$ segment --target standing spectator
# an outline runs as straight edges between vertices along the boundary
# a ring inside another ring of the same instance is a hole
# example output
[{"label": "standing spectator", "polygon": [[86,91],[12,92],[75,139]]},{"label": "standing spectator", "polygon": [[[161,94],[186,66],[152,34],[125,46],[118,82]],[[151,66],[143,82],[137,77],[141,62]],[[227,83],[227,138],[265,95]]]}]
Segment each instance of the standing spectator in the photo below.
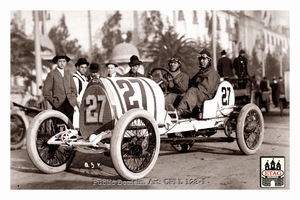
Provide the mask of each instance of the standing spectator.
[{"label": "standing spectator", "polygon": [[[177,108],[177,112],[178,116],[182,116],[193,112],[194,108],[201,108],[204,101],[210,99],[212,99],[216,92],[218,88],[220,81],[220,77],[217,71],[213,68],[212,64],[212,59],[210,53],[205,49],[200,52],[198,56],[199,66],[199,70],[190,81],[190,87],[185,94],[179,104]],[[175,108],[171,105],[168,105],[168,110],[172,110]]]},{"label": "standing spectator", "polygon": [[76,86],[77,92],[77,100],[79,105],[80,105],[82,97],[83,94],[88,83],[88,79],[85,75],[87,70],[88,65],[89,67],[89,63],[85,58],[81,58],[76,62],[75,66],[77,70],[73,76],[74,81]]},{"label": "standing spectator", "polygon": [[70,72],[64,69],[67,64],[70,60],[70,59],[67,55],[63,53],[59,53],[52,59],[53,63],[57,64],[56,68],[48,73],[44,83],[43,91],[43,95],[46,100],[51,104],[54,110],[57,110],[65,114],[69,118],[72,123],[73,121],[74,106],[77,106],[77,94],[76,87],[74,81]]},{"label": "standing spectator", "polygon": [[73,121],[74,128],[79,128],[79,112],[78,108],[80,107],[81,101],[85,90],[88,83],[87,76],[86,78],[85,74],[89,65],[89,62],[84,58],[79,58],[75,65],[77,71],[73,74],[73,80],[74,80],[77,91],[77,102],[79,107],[75,106],[74,110]]},{"label": "standing spectator", "polygon": [[108,73],[107,77],[120,77],[122,76],[118,73],[117,73],[116,69],[118,66],[117,62],[113,59],[110,60],[105,64],[107,68],[108,72]]},{"label": "standing spectator", "polygon": [[90,74],[88,78],[88,81],[95,80],[99,79],[100,77],[100,72],[99,74],[100,68],[98,63],[91,63],[89,69]]},{"label": "standing spectator", "polygon": [[260,89],[260,91],[263,92],[270,91],[271,89],[269,82],[269,81],[266,76],[264,76],[260,83],[260,87],[259,85]]},{"label": "standing spectator", "polygon": [[278,92],[280,96],[284,95],[285,93],[285,91],[283,79],[280,75],[278,83]]},{"label": "standing spectator", "polygon": [[223,50],[219,53],[221,53],[221,58],[218,60],[217,69],[220,76],[221,77],[233,77],[234,75],[233,68],[233,64],[231,59],[230,59],[226,56],[227,52],[224,50]]},{"label": "standing spectator", "polygon": [[172,104],[176,108],[178,104],[180,99],[187,90],[188,88],[189,80],[189,76],[181,71],[181,68],[182,64],[179,58],[175,56],[174,56],[169,59],[169,63],[168,64],[171,75],[167,73],[163,78],[164,83],[160,84],[160,85],[163,90],[166,94],[165,99],[165,105]]},{"label": "standing spectator", "polygon": [[233,64],[235,72],[239,79],[240,78],[247,78],[248,76],[247,62],[248,62],[246,57],[245,56],[245,52],[244,50],[240,50],[239,55],[236,59],[235,57]]},{"label": "standing spectator", "polygon": [[276,78],[274,75],[273,80],[270,86],[271,86],[272,90],[272,100],[274,104],[275,107],[278,107],[279,97],[280,95],[278,87],[278,83]]},{"label": "standing spectator", "polygon": [[140,66],[142,63],[143,62],[139,60],[138,56],[134,55],[133,54],[130,58],[130,62],[128,64],[130,67],[130,71],[122,76],[127,77],[144,77],[144,75],[138,72],[138,70]]}]

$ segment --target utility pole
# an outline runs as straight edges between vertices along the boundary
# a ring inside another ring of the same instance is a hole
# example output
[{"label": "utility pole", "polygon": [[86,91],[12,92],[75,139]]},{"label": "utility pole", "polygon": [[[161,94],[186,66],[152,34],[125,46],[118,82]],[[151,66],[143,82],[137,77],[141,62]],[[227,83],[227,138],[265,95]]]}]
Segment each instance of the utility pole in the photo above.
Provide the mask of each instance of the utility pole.
[{"label": "utility pole", "polygon": [[91,31],[91,14],[89,9],[88,11],[88,23],[89,37],[89,48],[90,56],[89,54],[91,60],[92,58],[92,50],[93,52],[92,45],[92,38],[91,34],[92,36]]},{"label": "utility pole", "polygon": [[212,62],[214,66],[215,69],[217,69],[217,63],[216,65],[217,61],[216,48],[216,12],[214,9],[212,12],[212,42],[213,48],[212,46],[213,56],[213,62]]},{"label": "utility pole", "polygon": [[35,52],[35,56],[36,74],[36,95],[40,96],[42,93],[40,89],[38,88],[43,85],[42,80],[42,70],[41,53],[41,48],[39,34],[39,24],[38,11],[36,10],[32,12],[34,12],[34,34]]}]

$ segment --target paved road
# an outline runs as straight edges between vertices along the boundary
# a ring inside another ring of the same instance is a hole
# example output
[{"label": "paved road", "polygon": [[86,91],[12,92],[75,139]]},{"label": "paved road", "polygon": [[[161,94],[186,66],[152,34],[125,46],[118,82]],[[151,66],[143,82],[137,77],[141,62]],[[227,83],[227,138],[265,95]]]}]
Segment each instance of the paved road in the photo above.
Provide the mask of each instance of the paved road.
[{"label": "paved road", "polygon": [[[260,156],[285,156],[285,173],[286,181],[284,190],[290,189],[290,175],[289,171],[290,167],[290,142],[289,109],[284,110],[284,115],[280,118],[279,111],[276,107],[268,113],[264,112],[265,126],[265,138],[262,146],[256,154],[247,156],[241,153],[236,142],[230,143],[196,143],[188,153],[178,153],[168,144],[162,144],[157,162],[153,170],[144,178],[135,182],[123,182],[114,169],[111,159],[101,154],[87,154],[77,153],[75,158],[68,170],[57,174],[44,174],[34,167],[27,155],[25,147],[19,150],[11,151],[11,165],[10,169],[11,181],[11,189],[93,189],[97,190],[108,189],[171,189],[232,189],[260,189]],[[219,131],[215,136],[224,136],[223,131]]]}]

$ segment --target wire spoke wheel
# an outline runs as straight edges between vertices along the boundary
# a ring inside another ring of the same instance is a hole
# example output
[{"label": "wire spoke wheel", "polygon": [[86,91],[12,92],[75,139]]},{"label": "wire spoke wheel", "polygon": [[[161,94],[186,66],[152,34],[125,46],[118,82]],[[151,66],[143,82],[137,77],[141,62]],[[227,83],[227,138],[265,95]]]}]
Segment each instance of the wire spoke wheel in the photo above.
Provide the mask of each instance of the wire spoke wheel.
[{"label": "wire spoke wheel", "polygon": [[30,159],[37,168],[42,171],[46,173],[55,173],[60,172],[66,169],[71,163],[75,155],[75,151],[66,146],[48,144],[48,140],[53,136],[58,133],[66,129],[73,128],[72,124],[64,114],[60,112],[53,110],[45,110],[40,113],[34,118],[29,127],[27,133],[27,141],[26,145],[28,154]]},{"label": "wire spoke wheel", "polygon": [[57,133],[61,131],[64,131],[64,127],[68,125],[61,120],[56,118],[50,118],[48,119],[47,119],[41,123],[38,130],[37,135],[36,143],[37,151],[42,161],[52,167],[55,167],[63,165],[70,157],[72,153],[72,151],[68,150],[64,147],[57,145],[51,145],[47,144],[47,141],[53,136]]},{"label": "wire spoke wheel", "polygon": [[258,115],[259,115],[255,110],[251,110],[247,115],[245,120],[244,131],[244,136],[245,142],[248,148],[250,149],[254,149],[259,145],[260,137],[261,136],[260,133],[262,128],[261,125],[260,120]]},{"label": "wire spoke wheel", "polygon": [[264,135],[264,122],[262,114],[260,109],[254,104],[247,104],[242,108],[238,117],[236,130],[236,134],[238,145],[242,152],[246,154],[254,154],[260,147],[263,141]]},{"label": "wire spoke wheel", "polygon": [[151,115],[145,110],[139,109],[132,109],[124,114],[117,123],[112,136],[111,141],[111,148],[112,160],[116,170],[122,177],[128,180],[133,180],[138,179],[143,177],[150,172],[154,165],[158,157],[160,144],[160,140],[157,127],[155,122]]},{"label": "wire spoke wheel", "polygon": [[139,172],[145,170],[150,164],[154,154],[156,143],[157,143],[154,132],[154,129],[149,121],[142,118],[132,120],[128,125],[124,134],[123,139],[121,144],[122,146],[121,152],[124,164],[130,171],[135,172]]},{"label": "wire spoke wheel", "polygon": [[10,116],[10,132],[11,136],[10,137],[10,141],[11,149],[18,149],[22,147],[25,143],[27,127],[28,127],[28,122],[25,115],[19,111],[15,111],[17,112],[12,112]]}]

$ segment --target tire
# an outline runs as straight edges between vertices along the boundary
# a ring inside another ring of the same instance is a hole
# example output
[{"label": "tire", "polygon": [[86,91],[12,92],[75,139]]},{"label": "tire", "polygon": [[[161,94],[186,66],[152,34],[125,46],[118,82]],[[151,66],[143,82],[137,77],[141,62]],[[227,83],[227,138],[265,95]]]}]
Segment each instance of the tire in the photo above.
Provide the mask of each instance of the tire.
[{"label": "tire", "polygon": [[56,145],[50,145],[46,142],[54,135],[60,131],[62,131],[58,126],[58,124],[64,124],[68,128],[73,128],[71,121],[67,117],[67,116],[60,112],[55,110],[45,110],[36,115],[31,122],[27,131],[26,144],[27,152],[30,159],[33,164],[41,171],[45,173],[57,173],[66,170],[73,160],[75,155],[75,151],[62,146]]},{"label": "tire", "polygon": [[244,154],[248,155],[255,154],[262,144],[264,136],[264,121],[263,116],[261,111],[256,105],[252,104],[246,104],[241,110],[238,116],[236,128],[236,136],[238,145],[240,149]]},{"label": "tire", "polygon": [[[148,111],[141,109],[131,109],[123,115],[117,122],[112,134],[111,141],[111,156],[113,164],[116,170],[121,177],[127,180],[133,180],[140,179],[144,177],[151,171],[155,164],[159,154],[160,144],[160,137],[158,128],[156,122]],[[145,127],[142,129],[141,125]]]},{"label": "tire", "polygon": [[12,111],[11,109],[10,120],[11,118],[10,129],[11,127],[10,132],[11,135],[10,140],[11,141],[10,144],[11,150],[16,150],[21,148],[26,142],[26,132],[28,128],[29,124],[29,121],[26,115],[20,110],[13,109]]}]

